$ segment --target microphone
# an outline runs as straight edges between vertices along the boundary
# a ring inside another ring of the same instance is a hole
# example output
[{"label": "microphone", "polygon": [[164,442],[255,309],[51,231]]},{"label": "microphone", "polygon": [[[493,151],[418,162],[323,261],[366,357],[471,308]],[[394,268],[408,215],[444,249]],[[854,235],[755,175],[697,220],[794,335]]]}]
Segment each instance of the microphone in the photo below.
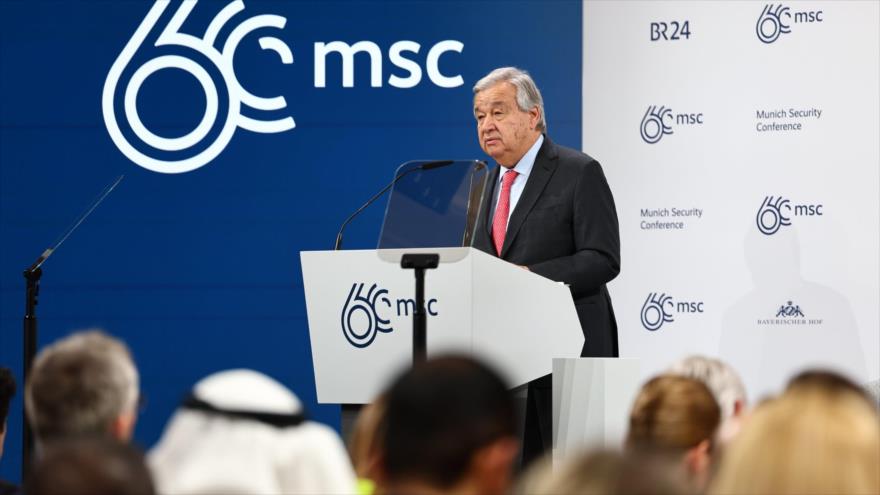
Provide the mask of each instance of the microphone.
[{"label": "microphone", "polygon": [[387,185],[353,213],[344,221],[340,228],[335,240],[334,250],[340,250],[342,245],[343,233],[346,227],[357,215],[371,204],[393,186],[401,179],[412,172],[417,171],[425,171],[448,166],[453,164],[454,160],[443,160],[439,161],[428,162],[400,173]]}]

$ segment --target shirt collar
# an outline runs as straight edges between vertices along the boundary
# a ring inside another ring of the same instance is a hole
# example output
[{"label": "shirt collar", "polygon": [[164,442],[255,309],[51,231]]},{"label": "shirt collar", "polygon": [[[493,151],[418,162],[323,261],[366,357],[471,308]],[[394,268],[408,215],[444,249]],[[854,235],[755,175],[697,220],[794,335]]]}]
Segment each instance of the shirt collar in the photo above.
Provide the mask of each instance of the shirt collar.
[{"label": "shirt collar", "polygon": [[[544,137],[542,133],[536,141],[513,168],[508,170],[514,170],[521,176],[527,179],[534,165],[538,153],[544,141]],[[503,172],[499,174],[499,182],[501,181],[505,173]]]}]

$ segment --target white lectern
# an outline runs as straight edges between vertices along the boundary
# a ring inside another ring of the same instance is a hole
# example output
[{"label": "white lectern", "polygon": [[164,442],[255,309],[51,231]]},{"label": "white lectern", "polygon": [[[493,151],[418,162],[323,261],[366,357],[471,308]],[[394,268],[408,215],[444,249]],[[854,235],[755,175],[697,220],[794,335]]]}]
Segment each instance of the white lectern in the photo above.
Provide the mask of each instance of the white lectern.
[{"label": "white lectern", "polygon": [[640,371],[640,360],[630,358],[578,358],[578,359],[553,359],[553,461],[571,458],[573,454],[584,450],[597,448],[616,449],[622,448],[628,426],[629,414],[643,380]]},{"label": "white lectern", "polygon": [[405,253],[431,252],[440,254],[440,266],[426,273],[427,344],[429,356],[449,352],[467,353],[489,362],[504,375],[512,388],[552,372],[552,358],[578,357],[583,344],[583,337],[569,288],[472,248],[416,249],[301,252],[301,260],[318,401],[322,403],[361,404],[370,402],[397,374],[412,363],[412,314],[414,306],[414,279],[412,270],[400,269],[400,258]]}]

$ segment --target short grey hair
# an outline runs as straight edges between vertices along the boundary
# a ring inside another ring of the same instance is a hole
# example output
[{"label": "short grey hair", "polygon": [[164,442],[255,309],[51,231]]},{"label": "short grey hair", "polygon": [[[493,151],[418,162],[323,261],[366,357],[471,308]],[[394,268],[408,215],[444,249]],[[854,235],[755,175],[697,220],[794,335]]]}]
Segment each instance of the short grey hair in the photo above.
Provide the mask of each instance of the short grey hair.
[{"label": "short grey hair", "polygon": [[547,127],[542,95],[528,72],[515,67],[502,67],[494,70],[477,82],[472,89],[475,94],[499,83],[508,82],[516,88],[516,98],[518,107],[521,111],[526,112],[535,107],[540,111],[536,129],[546,133]]},{"label": "short grey hair", "polygon": [[722,410],[722,421],[733,417],[736,401],[746,405],[746,390],[739,376],[732,367],[720,360],[703,356],[689,356],[679,361],[671,366],[668,373],[694,379],[702,382],[709,388]]},{"label": "short grey hair", "polygon": [[137,405],[139,385],[139,376],[128,348],[123,342],[97,329],[75,333],[44,348],[36,357],[26,389],[25,398],[28,419],[40,443],[59,438],[74,436],[107,434],[114,420],[124,414],[133,413]]}]

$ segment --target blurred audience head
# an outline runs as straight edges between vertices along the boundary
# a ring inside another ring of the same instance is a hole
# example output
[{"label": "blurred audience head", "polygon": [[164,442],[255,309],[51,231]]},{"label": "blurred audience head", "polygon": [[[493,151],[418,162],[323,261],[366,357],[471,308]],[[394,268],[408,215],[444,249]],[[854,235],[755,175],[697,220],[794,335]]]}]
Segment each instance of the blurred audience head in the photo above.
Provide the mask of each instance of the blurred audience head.
[{"label": "blurred audience head", "polygon": [[722,361],[717,359],[703,356],[689,356],[673,364],[668,371],[669,374],[683,376],[700,381],[709,388],[721,409],[722,419],[717,437],[721,443],[726,443],[735,436],[739,429],[747,407],[747,398],[745,388],[739,376],[734,369]]},{"label": "blurred audience head", "polygon": [[371,403],[362,408],[354,424],[348,447],[350,457],[360,484],[365,484],[364,490],[369,490],[373,486],[373,480],[380,476],[378,469],[383,450],[380,441],[383,434],[384,422],[387,406],[387,396],[383,393]]},{"label": "blurred audience head", "polygon": [[16,384],[13,376],[10,370],[4,367],[0,367],[0,458],[2,458],[7,428],[7,421],[10,403],[16,391]]},{"label": "blurred audience head", "polygon": [[780,397],[766,401],[757,407],[726,452],[712,487],[712,492],[717,494],[740,493],[811,494],[843,493],[854,494],[880,493],[880,418],[876,409],[857,386],[845,378],[832,373],[811,371],[797,376]]},{"label": "blurred audience head", "polygon": [[391,493],[423,493],[466,492],[476,494],[505,492],[510,484],[511,468],[518,452],[513,400],[502,378],[487,366],[467,357],[449,356],[432,359],[412,368],[399,377],[390,388],[382,440],[383,454],[382,470],[384,487]]},{"label": "blurred audience head", "polygon": [[514,495],[682,495],[690,493],[679,469],[672,469],[661,459],[650,456],[642,456],[632,453],[626,454],[610,451],[591,451],[561,462],[555,468],[548,458],[530,468],[515,488]]},{"label": "blurred audience head", "polygon": [[870,398],[864,389],[849,379],[844,376],[832,371],[819,369],[808,369],[792,377],[788,383],[785,392],[809,391],[823,391],[833,395],[851,393],[861,397],[870,402]]},{"label": "blurred audience head", "polygon": [[136,418],[139,389],[139,376],[129,351],[123,342],[100,331],[93,330],[73,334],[46,347],[38,354],[32,368],[25,395],[28,418],[40,446],[44,446],[47,442],[75,436],[109,435],[124,442],[131,438]]},{"label": "blurred audience head", "polygon": [[187,494],[353,493],[355,489],[355,476],[343,445],[336,432],[326,426],[306,419],[300,400],[282,384],[256,371],[241,369],[220,372],[207,377],[197,383],[191,393],[171,419],[157,445],[149,454],[149,461],[159,493]]},{"label": "blurred audience head", "polygon": [[156,493],[142,454],[136,448],[109,437],[104,436],[71,438],[57,441],[50,444],[45,448],[31,470],[25,484],[25,493],[43,495],[151,495]]},{"label": "blurred audience head", "polygon": [[721,420],[721,411],[711,392],[702,382],[686,377],[671,375],[661,375],[650,380],[642,387],[635,401],[630,415],[629,428],[626,440],[627,449],[630,453],[662,459],[680,466],[693,489],[702,490],[708,482],[712,468],[712,456],[715,445],[715,436]]}]

